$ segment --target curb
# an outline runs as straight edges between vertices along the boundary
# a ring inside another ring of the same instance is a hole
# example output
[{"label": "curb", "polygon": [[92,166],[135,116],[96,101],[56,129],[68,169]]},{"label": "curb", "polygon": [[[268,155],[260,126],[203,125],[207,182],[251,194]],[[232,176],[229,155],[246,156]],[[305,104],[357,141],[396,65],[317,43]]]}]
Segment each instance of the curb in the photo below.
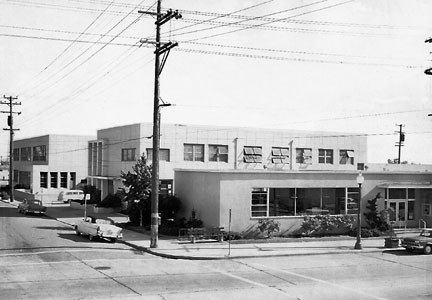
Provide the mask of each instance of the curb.
[{"label": "curb", "polygon": [[280,257],[285,257],[289,256],[293,257],[300,256],[316,256],[320,255],[343,254],[354,254],[377,253],[385,251],[391,248],[376,249],[364,250],[366,249],[358,250],[350,250],[329,252],[313,253],[292,253],[280,254],[258,255],[246,255],[224,256],[217,256],[213,257],[201,256],[191,256],[177,255],[162,253],[152,250],[151,248],[139,246],[127,241],[118,241],[124,244],[137,250],[139,250],[152,255],[161,257],[169,259],[196,260],[229,260],[236,259],[257,258]]}]

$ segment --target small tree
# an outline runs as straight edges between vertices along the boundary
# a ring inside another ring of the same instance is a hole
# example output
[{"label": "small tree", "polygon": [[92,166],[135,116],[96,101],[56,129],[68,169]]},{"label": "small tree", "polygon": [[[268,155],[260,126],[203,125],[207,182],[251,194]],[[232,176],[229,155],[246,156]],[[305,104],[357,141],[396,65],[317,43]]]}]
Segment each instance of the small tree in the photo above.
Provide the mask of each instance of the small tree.
[{"label": "small tree", "polygon": [[121,177],[126,188],[122,188],[125,195],[125,200],[128,200],[130,204],[128,208],[128,214],[132,223],[138,223],[143,226],[145,220],[150,221],[151,207],[150,199],[151,191],[151,166],[148,165],[146,157],[143,154],[137,161],[135,165],[132,167],[132,171],[125,172],[121,171]]},{"label": "small tree", "polygon": [[274,220],[270,219],[260,219],[258,222],[258,228],[260,232],[266,234],[267,238],[271,238],[273,234],[280,231],[280,223]]},{"label": "small tree", "polygon": [[381,193],[377,193],[377,195],[372,199],[368,200],[368,204],[366,207],[369,211],[366,213],[364,213],[366,223],[368,224],[371,229],[377,229],[381,231],[385,231],[389,229],[389,226],[378,211],[377,206],[377,200],[381,198]]}]

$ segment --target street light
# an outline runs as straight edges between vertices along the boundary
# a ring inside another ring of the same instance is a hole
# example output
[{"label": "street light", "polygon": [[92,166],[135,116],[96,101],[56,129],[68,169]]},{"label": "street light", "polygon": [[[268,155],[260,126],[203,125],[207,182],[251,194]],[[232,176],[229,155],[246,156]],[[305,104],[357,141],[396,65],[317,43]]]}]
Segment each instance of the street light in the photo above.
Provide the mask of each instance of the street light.
[{"label": "street light", "polygon": [[358,205],[357,228],[357,239],[354,248],[355,249],[361,250],[362,249],[361,242],[361,187],[364,181],[364,178],[361,172],[360,172],[356,179],[357,183],[359,187],[359,201]]}]

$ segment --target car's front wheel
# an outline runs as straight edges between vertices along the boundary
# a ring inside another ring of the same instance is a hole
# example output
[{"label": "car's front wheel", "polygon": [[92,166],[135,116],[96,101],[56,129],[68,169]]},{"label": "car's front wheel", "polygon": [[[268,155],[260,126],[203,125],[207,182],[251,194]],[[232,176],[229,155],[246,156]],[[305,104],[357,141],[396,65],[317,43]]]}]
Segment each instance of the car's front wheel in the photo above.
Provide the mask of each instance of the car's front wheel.
[{"label": "car's front wheel", "polygon": [[424,254],[427,254],[428,255],[432,253],[432,245],[425,245],[424,248]]},{"label": "car's front wheel", "polygon": [[406,248],[406,251],[409,252],[414,252],[414,248]]},{"label": "car's front wheel", "polygon": [[92,241],[93,241],[94,237],[94,236],[90,234],[89,236],[89,240]]},{"label": "car's front wheel", "polygon": [[77,236],[81,235],[80,234],[80,233],[77,226],[74,227],[76,228],[74,228]]},{"label": "car's front wheel", "polygon": [[118,240],[115,238],[111,238],[110,241],[112,243],[114,243]]}]

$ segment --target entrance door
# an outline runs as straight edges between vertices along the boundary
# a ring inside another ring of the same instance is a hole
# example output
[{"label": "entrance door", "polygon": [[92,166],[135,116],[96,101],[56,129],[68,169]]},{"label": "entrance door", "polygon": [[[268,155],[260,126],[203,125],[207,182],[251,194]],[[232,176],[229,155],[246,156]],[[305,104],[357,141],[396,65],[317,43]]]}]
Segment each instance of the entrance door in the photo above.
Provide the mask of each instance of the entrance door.
[{"label": "entrance door", "polygon": [[387,201],[387,208],[391,208],[393,212],[393,213],[390,214],[390,222],[394,222],[395,226],[401,227],[402,226],[406,226],[406,222],[408,215],[407,206],[408,208],[408,201],[404,199],[400,200],[393,200],[393,199]]}]

